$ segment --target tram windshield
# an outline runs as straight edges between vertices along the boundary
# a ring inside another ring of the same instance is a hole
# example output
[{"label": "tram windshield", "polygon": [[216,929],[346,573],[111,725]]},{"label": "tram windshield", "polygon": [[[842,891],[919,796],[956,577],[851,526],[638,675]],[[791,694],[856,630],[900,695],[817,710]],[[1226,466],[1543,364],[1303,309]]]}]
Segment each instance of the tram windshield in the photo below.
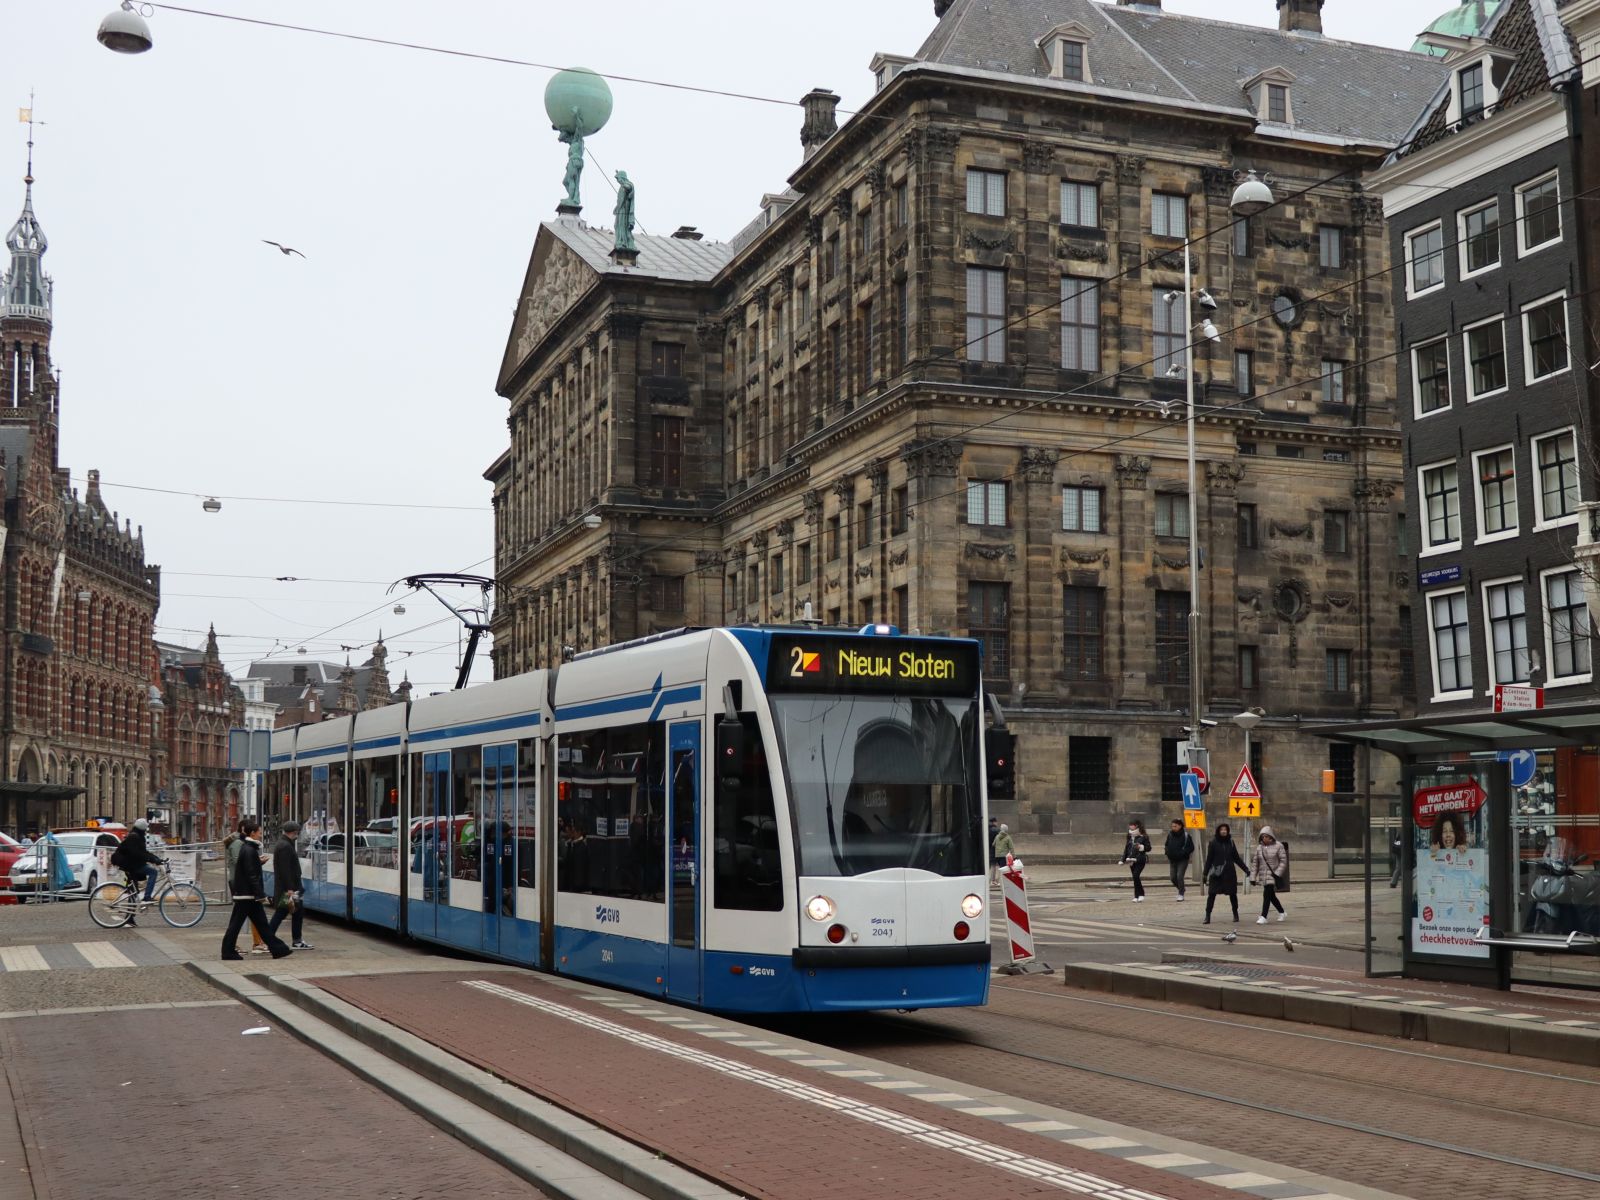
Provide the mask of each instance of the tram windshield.
[{"label": "tram windshield", "polygon": [[773,696],[772,705],[779,739],[783,746],[797,831],[801,873],[810,876],[849,876],[889,868],[915,868],[948,877],[982,873],[982,833],[976,733],[979,711],[973,699],[834,694]]}]

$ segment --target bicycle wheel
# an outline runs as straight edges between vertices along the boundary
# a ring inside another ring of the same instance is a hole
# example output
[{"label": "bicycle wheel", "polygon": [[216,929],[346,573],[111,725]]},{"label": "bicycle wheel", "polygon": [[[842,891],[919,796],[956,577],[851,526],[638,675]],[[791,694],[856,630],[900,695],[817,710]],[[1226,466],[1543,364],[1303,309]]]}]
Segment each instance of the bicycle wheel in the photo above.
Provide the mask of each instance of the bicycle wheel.
[{"label": "bicycle wheel", "polygon": [[168,887],[160,896],[158,905],[161,916],[170,925],[180,928],[192,927],[204,917],[207,903],[204,894],[197,886],[187,883],[176,883]]},{"label": "bicycle wheel", "polygon": [[108,882],[95,887],[89,898],[89,911],[91,918],[98,926],[108,929],[121,928],[136,915],[131,905],[126,902],[129,895],[128,890],[122,883]]}]

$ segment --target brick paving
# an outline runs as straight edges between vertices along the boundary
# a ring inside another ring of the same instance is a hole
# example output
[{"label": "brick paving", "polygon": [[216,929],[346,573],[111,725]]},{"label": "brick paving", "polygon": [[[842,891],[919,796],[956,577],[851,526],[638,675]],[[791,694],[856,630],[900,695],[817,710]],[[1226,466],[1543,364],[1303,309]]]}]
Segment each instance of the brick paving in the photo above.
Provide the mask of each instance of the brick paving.
[{"label": "brick paving", "polygon": [[[684,1049],[685,1057],[642,1047],[593,1027],[464,984],[482,973],[329,977],[312,981],[328,992],[713,1180],[762,1200],[825,1200],[830,1197],[915,1196],[922,1200],[967,1200],[982,1195],[1060,1197],[1064,1190],[1029,1174],[988,1164],[939,1141],[941,1134],[968,1139],[993,1161],[1009,1152],[1171,1200],[1219,1200],[1239,1193],[960,1112],[932,1107],[847,1078],[776,1060],[734,1040],[711,1041],[699,1034],[600,1004],[571,990],[529,975],[497,974],[493,987]],[[753,1079],[757,1073],[817,1090],[822,1099],[785,1095]],[[870,1105],[886,1119],[874,1122],[847,1115],[843,1108]],[[709,1054],[744,1071],[715,1071],[692,1058]],[[933,1135],[913,1136],[906,1121],[938,1127]]]},{"label": "brick paving", "polygon": [[[1063,1103],[1105,1119],[1142,1127],[1158,1122],[1163,1134],[1277,1161],[1426,1200],[1497,1200],[1536,1195],[1542,1200],[1593,1200],[1600,1185],[1237,1106],[1227,1099],[1249,1100],[1469,1148],[1592,1172],[1600,1139],[1600,1070],[1341,1031],[1313,1031],[1231,1013],[1185,1021],[1195,1010],[1148,1001],[1109,1001],[1103,993],[1073,993],[1048,980],[996,982],[988,1008],[920,1014],[913,1018],[878,1018],[825,1030],[808,1022],[804,1035],[856,1053],[1040,1102]],[[1222,1099],[1207,1100],[1095,1072],[1127,1074],[1217,1093]],[[1036,1060],[1058,1058],[1089,1071]]]},{"label": "brick paving", "polygon": [[279,1029],[263,1036],[241,1037],[241,1030],[264,1023],[254,1011],[240,1006],[12,1018],[0,1023],[0,1094],[9,1110],[8,1084],[16,1099],[33,1180],[9,1161],[0,1166],[0,1196],[7,1200],[98,1200],[112,1196],[175,1195],[274,1200],[287,1196],[328,1195],[347,1200],[429,1200],[453,1194],[489,1200],[539,1198],[538,1191]]}]

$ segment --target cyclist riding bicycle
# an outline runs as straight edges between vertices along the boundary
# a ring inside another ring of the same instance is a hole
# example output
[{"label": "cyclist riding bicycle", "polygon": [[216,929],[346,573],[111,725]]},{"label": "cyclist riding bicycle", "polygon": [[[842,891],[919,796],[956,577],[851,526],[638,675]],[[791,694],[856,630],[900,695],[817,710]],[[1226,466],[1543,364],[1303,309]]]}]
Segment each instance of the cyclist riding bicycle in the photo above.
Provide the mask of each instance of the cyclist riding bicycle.
[{"label": "cyclist riding bicycle", "polygon": [[113,854],[111,863],[126,873],[131,883],[136,887],[140,880],[144,880],[143,902],[150,903],[158,876],[157,866],[164,865],[165,860],[151,852],[147,843],[148,819],[139,818]]}]

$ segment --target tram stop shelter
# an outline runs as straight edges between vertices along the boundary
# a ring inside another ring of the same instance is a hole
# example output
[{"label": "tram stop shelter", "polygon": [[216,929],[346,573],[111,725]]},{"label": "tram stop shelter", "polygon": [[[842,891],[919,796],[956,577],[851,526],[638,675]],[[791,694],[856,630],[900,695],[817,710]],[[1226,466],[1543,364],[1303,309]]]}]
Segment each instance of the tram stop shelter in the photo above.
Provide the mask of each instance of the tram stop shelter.
[{"label": "tram stop shelter", "polygon": [[[1506,712],[1475,712],[1318,727],[1317,734],[1370,749],[1365,790],[1367,973],[1508,987],[1517,982],[1600,988],[1600,703]],[[1398,779],[1382,771],[1385,753],[1399,766]],[[1374,786],[1384,776],[1395,782],[1385,790]]]}]

